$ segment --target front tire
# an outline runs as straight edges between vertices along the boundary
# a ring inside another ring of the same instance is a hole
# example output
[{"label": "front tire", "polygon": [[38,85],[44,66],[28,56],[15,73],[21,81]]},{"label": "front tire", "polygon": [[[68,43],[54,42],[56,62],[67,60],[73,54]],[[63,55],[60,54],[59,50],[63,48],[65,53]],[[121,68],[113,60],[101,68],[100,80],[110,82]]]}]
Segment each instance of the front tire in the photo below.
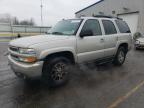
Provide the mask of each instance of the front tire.
[{"label": "front tire", "polygon": [[125,63],[126,53],[126,49],[124,47],[120,47],[118,50],[113,63],[115,63],[113,64],[119,66],[123,65],[124,61]]},{"label": "front tire", "polygon": [[43,75],[42,76],[43,80],[47,85],[48,83],[48,86],[52,87],[56,87],[64,84],[68,81],[69,77],[71,63],[70,60],[64,57],[55,57],[57,58],[53,58],[49,60],[44,63],[43,71]]}]

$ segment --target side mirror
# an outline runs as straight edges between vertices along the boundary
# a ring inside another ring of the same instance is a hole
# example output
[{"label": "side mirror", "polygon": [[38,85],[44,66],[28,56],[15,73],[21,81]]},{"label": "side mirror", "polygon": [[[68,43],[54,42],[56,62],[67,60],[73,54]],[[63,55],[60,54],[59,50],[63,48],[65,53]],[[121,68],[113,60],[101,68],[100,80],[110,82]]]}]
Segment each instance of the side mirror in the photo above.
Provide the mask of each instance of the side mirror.
[{"label": "side mirror", "polygon": [[93,36],[93,34],[92,30],[82,30],[80,34],[81,39],[82,38],[86,36]]}]

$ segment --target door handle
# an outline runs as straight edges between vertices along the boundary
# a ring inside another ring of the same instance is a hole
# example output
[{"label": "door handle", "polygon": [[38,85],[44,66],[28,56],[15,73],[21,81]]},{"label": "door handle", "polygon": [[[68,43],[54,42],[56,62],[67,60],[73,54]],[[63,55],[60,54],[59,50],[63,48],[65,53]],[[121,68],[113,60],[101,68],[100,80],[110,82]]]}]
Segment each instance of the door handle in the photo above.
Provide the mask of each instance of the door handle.
[{"label": "door handle", "polygon": [[103,37],[100,41],[100,42],[104,42],[104,41]]}]

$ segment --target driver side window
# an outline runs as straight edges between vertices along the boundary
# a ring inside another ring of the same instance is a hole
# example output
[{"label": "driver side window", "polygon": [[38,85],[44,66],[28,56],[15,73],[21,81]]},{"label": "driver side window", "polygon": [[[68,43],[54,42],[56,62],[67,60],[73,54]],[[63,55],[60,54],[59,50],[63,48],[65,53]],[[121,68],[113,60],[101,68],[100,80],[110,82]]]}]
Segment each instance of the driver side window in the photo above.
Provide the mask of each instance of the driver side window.
[{"label": "driver side window", "polygon": [[101,28],[98,20],[94,19],[90,19],[86,21],[83,27],[81,32],[86,31],[92,31],[93,35],[92,36],[102,35]]}]

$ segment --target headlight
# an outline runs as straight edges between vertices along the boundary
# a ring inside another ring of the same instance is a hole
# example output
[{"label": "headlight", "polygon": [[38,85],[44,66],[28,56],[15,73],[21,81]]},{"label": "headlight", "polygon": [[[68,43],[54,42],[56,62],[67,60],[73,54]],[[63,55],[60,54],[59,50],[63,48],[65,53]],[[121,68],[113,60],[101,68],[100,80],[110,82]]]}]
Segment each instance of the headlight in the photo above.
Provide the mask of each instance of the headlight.
[{"label": "headlight", "polygon": [[19,48],[19,53],[22,54],[35,55],[36,53],[34,49],[29,49],[23,48]]},{"label": "headlight", "polygon": [[19,48],[19,53],[21,54],[25,54],[29,56],[27,57],[19,57],[19,61],[28,63],[32,63],[37,61],[36,54],[35,50],[33,49]]}]

